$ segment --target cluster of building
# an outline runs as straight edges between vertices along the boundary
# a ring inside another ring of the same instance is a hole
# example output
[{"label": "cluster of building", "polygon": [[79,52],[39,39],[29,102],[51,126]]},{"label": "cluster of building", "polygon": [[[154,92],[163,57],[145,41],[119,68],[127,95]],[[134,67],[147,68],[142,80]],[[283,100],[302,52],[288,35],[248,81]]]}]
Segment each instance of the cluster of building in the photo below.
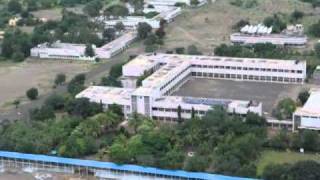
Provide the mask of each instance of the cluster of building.
[{"label": "cluster of building", "polygon": [[[131,113],[136,112],[158,120],[173,122],[183,119],[190,119],[193,111],[198,116],[202,116],[216,105],[222,106],[230,113],[236,113],[244,116],[249,112],[257,113],[262,116],[262,103],[251,99],[245,101],[241,100],[202,98],[190,97],[172,96],[172,93],[182,85],[190,78],[203,78],[220,79],[244,81],[251,81],[281,83],[303,84],[306,77],[306,61],[256,59],[220,57],[210,56],[196,56],[169,54],[145,54],[137,57],[126,64],[122,67],[123,75],[122,80],[123,88],[92,86],[79,93],[75,98],[88,98],[90,101],[104,104],[106,108],[110,105],[115,104],[122,106],[124,114],[128,117]],[[151,74],[142,81],[142,85],[137,87],[137,79],[147,74]]]},{"label": "cluster of building", "polygon": [[284,46],[300,47],[306,45],[308,40],[307,36],[303,34],[303,26],[299,24],[292,26],[288,26],[286,30],[285,30],[281,33],[277,34],[273,34],[272,31],[272,27],[266,27],[260,24],[256,26],[251,25],[247,25],[242,28],[241,29],[239,33],[234,33],[230,35],[230,39],[232,43],[237,44],[247,44],[268,43]]},{"label": "cluster of building", "polygon": [[52,43],[46,43],[40,44],[33,48],[31,48],[30,53],[31,57],[43,59],[61,59],[78,60],[82,60],[93,61],[97,58],[105,59],[110,58],[116,55],[124,50],[135,40],[137,36],[136,32],[129,31],[123,34],[123,35],[116,39],[100,47],[96,47],[93,45],[93,49],[95,53],[95,56],[87,56],[85,52],[86,46],[85,44],[62,43],[59,41]]},{"label": "cluster of building", "polygon": [[[116,55],[125,49],[136,39],[137,35],[136,30],[140,22],[141,23],[147,23],[154,29],[159,28],[161,20],[165,20],[167,22],[172,22],[177,15],[181,14],[181,8],[174,6],[178,3],[184,3],[190,6],[190,0],[177,0],[169,1],[151,0],[145,2],[144,13],[157,12],[158,14],[151,18],[147,18],[143,16],[132,16],[122,17],[115,19],[107,19],[102,16],[95,18],[96,21],[104,22],[106,28],[115,27],[118,23],[122,23],[127,31],[128,31],[118,38],[113,41],[106,44],[101,47],[97,47],[93,46],[95,52],[95,56],[86,56],[85,52],[86,46],[85,44],[62,43],[59,41],[52,43],[46,43],[40,44],[33,48],[32,48],[30,53],[32,57],[43,59],[59,59],[82,60],[94,61],[97,58],[106,59],[110,58]],[[199,4],[203,4],[207,1],[201,0]]]},{"label": "cluster of building", "polygon": [[105,19],[105,17],[99,17],[95,19],[97,20],[104,23],[107,28],[114,27],[119,23],[122,23],[126,29],[130,29],[133,30],[137,28],[140,22],[141,23],[146,23],[150,25],[153,29],[156,29],[160,27],[160,22],[161,20],[165,20],[167,22],[172,22],[177,16],[181,14],[182,11],[180,7],[170,6],[154,6],[152,5],[151,7],[146,5],[143,11],[145,13],[155,12],[158,13],[158,14],[151,18],[148,18],[144,16],[130,16],[122,17],[115,19]]}]

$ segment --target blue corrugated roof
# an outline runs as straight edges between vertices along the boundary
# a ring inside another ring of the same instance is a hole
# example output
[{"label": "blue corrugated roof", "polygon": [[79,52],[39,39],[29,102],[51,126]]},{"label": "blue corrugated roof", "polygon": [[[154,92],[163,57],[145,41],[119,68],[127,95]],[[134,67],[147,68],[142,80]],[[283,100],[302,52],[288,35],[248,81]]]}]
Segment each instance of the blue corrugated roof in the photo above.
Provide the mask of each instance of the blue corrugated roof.
[{"label": "blue corrugated roof", "polygon": [[0,151],[0,157],[13,158],[27,160],[39,161],[55,163],[61,163],[70,165],[74,165],[90,167],[95,168],[102,168],[116,170],[128,171],[140,173],[148,173],[158,175],[174,176],[178,177],[187,178],[192,178],[208,180],[251,180],[247,178],[233,177],[220,175],[198,172],[190,172],[179,170],[167,170],[150,167],[146,167],[135,165],[121,165],[109,162],[102,162],[98,161],[86,160],[67,158],[58,157],[43,155],[28,154],[22,153],[4,151]]}]

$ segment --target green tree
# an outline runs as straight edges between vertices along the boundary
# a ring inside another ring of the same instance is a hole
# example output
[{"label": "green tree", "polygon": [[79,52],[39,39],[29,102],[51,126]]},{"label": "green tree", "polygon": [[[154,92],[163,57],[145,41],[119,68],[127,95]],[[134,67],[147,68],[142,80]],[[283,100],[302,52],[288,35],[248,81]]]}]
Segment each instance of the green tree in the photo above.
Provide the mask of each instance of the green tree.
[{"label": "green tree", "polygon": [[129,14],[129,10],[124,6],[119,4],[114,4],[116,5],[113,5],[109,7],[106,10],[105,8],[104,14],[110,15],[118,17],[118,16],[123,17],[128,15]]},{"label": "green tree", "polygon": [[46,120],[53,119],[55,118],[55,114],[53,108],[51,106],[47,106],[45,105],[40,108],[38,108],[31,110],[29,114],[30,114],[30,119],[38,121],[42,121]]},{"label": "green tree", "polygon": [[[320,59],[320,43],[316,43],[314,47],[315,55],[316,53],[317,57],[319,57]],[[320,31],[320,28],[319,29]]]},{"label": "green tree", "polygon": [[65,83],[66,79],[66,75],[62,73],[58,73],[60,74],[57,74],[55,78],[54,83],[57,87],[57,85],[63,85],[61,84]]},{"label": "green tree", "polygon": [[281,17],[279,15],[275,14],[273,16],[267,17],[265,18],[263,22],[265,26],[270,27],[272,26],[273,28],[273,32],[275,33],[279,33],[286,28],[287,25],[285,21],[283,21]]},{"label": "green tree", "polygon": [[151,32],[152,31],[152,27],[147,23],[139,23],[138,26],[137,30],[138,32],[138,37],[141,39],[146,39]]},{"label": "green tree", "polygon": [[320,173],[319,168],[320,170],[320,164],[314,161],[301,161],[299,162],[298,162],[291,167],[288,174],[290,180],[298,180],[302,179],[311,180],[316,180],[320,179]]},{"label": "green tree", "polygon": [[199,0],[191,0],[190,3],[192,6],[196,6],[200,3]]},{"label": "green tree", "polygon": [[15,13],[20,13],[22,9],[22,7],[19,1],[17,0],[10,0],[8,3],[8,11]]},{"label": "green tree", "polygon": [[87,44],[85,50],[85,55],[90,57],[94,57],[95,56],[95,52],[91,44]]},{"label": "green tree", "polygon": [[190,157],[188,158],[185,165],[184,169],[188,171],[205,171],[209,165],[209,161],[207,157],[202,156],[198,156],[196,155],[192,157]]},{"label": "green tree", "polygon": [[179,105],[177,109],[177,119],[178,123],[182,123],[183,122],[182,115],[182,109],[180,105]]},{"label": "green tree", "polygon": [[102,2],[99,0],[93,0],[89,2],[88,2],[83,9],[83,11],[87,14],[92,17],[94,17],[98,16],[100,11],[103,7]]},{"label": "green tree", "polygon": [[176,49],[175,47],[175,52],[178,54],[184,54],[185,52],[185,48],[183,47],[177,47]]},{"label": "green tree", "polygon": [[312,24],[309,28],[309,33],[314,36],[316,37],[320,37],[320,21],[316,22],[318,23]]},{"label": "green tree", "polygon": [[295,22],[303,18],[304,14],[305,13],[297,10],[295,10],[291,13],[290,17],[292,22]]},{"label": "green tree", "polygon": [[121,31],[125,30],[125,27],[123,23],[121,22],[117,22],[114,28],[118,31]]},{"label": "green tree", "polygon": [[75,76],[69,83],[67,89],[70,94],[75,95],[82,91],[85,88],[84,85],[86,77],[85,74],[79,74]]},{"label": "green tree", "polygon": [[276,109],[275,112],[276,117],[280,119],[286,119],[291,118],[293,113],[296,109],[296,105],[294,100],[293,102],[293,100],[289,98],[284,98],[286,99],[281,100],[278,104]]},{"label": "green tree", "polygon": [[262,174],[262,178],[266,180],[287,180],[287,178],[285,174],[287,174],[289,169],[290,165],[284,164],[268,164],[264,169]]},{"label": "green tree", "polygon": [[194,119],[196,116],[195,110],[192,106],[191,113],[191,119]]},{"label": "green tree", "polygon": [[90,116],[92,116],[101,112],[101,109],[99,104],[98,103],[90,102],[89,99],[85,98],[76,98],[78,99],[71,100],[71,101],[67,103],[66,108],[68,113],[72,115],[77,116],[84,118],[86,118]]},{"label": "green tree", "polygon": [[17,52],[15,52],[13,53],[11,58],[16,62],[22,62],[25,58],[23,53],[19,51]]},{"label": "green tree", "polygon": [[116,36],[116,29],[114,28],[108,28],[103,31],[103,36],[108,42],[114,40]]},{"label": "green tree", "polygon": [[129,2],[132,6],[133,5],[135,13],[141,13],[143,9],[144,1],[142,0],[129,0]]},{"label": "green tree", "polygon": [[19,99],[17,99],[13,101],[13,106],[14,104],[16,109],[17,109],[21,102]]},{"label": "green tree", "polygon": [[50,96],[45,100],[44,104],[47,106],[50,106],[51,107],[55,110],[62,110],[64,108],[65,104],[65,99],[62,95],[54,94]]},{"label": "green tree", "polygon": [[310,93],[306,90],[302,91],[301,91],[298,96],[298,99],[302,105],[306,103],[310,95]]},{"label": "green tree", "polygon": [[31,89],[27,90],[26,95],[30,100],[33,100],[37,99],[38,95],[38,89],[36,88],[29,88]]},{"label": "green tree", "polygon": [[302,142],[301,141],[302,146],[305,150],[312,151],[318,151],[320,147],[319,135],[318,132],[310,130],[306,130],[304,131],[303,131],[301,136]]},{"label": "green tree", "polygon": [[189,47],[188,45],[187,51],[189,55],[201,55],[202,54],[197,48],[195,45],[190,45]]}]

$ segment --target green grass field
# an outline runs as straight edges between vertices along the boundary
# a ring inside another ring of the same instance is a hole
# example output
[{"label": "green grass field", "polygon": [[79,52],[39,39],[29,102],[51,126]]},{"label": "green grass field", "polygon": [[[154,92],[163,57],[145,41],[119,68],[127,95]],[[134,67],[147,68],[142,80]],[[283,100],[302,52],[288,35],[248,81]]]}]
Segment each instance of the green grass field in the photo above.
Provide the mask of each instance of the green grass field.
[{"label": "green grass field", "polygon": [[268,164],[273,164],[294,163],[299,161],[308,160],[314,160],[320,162],[320,154],[303,154],[295,152],[291,152],[277,151],[268,150],[263,152],[259,161],[257,165],[257,174],[260,175],[262,174],[263,170]]}]

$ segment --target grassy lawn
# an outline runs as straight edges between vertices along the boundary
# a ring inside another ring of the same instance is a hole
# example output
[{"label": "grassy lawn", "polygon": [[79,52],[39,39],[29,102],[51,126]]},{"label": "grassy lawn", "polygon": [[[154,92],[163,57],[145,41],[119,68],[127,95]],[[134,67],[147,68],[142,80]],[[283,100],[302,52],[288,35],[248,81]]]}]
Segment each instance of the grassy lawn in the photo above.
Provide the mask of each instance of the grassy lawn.
[{"label": "grassy lawn", "polygon": [[263,169],[269,164],[273,164],[294,163],[298,161],[309,160],[315,160],[319,162],[320,162],[320,155],[318,154],[303,154],[295,152],[274,151],[269,150],[263,152],[261,157],[257,165],[257,174],[260,175],[263,171]]}]

